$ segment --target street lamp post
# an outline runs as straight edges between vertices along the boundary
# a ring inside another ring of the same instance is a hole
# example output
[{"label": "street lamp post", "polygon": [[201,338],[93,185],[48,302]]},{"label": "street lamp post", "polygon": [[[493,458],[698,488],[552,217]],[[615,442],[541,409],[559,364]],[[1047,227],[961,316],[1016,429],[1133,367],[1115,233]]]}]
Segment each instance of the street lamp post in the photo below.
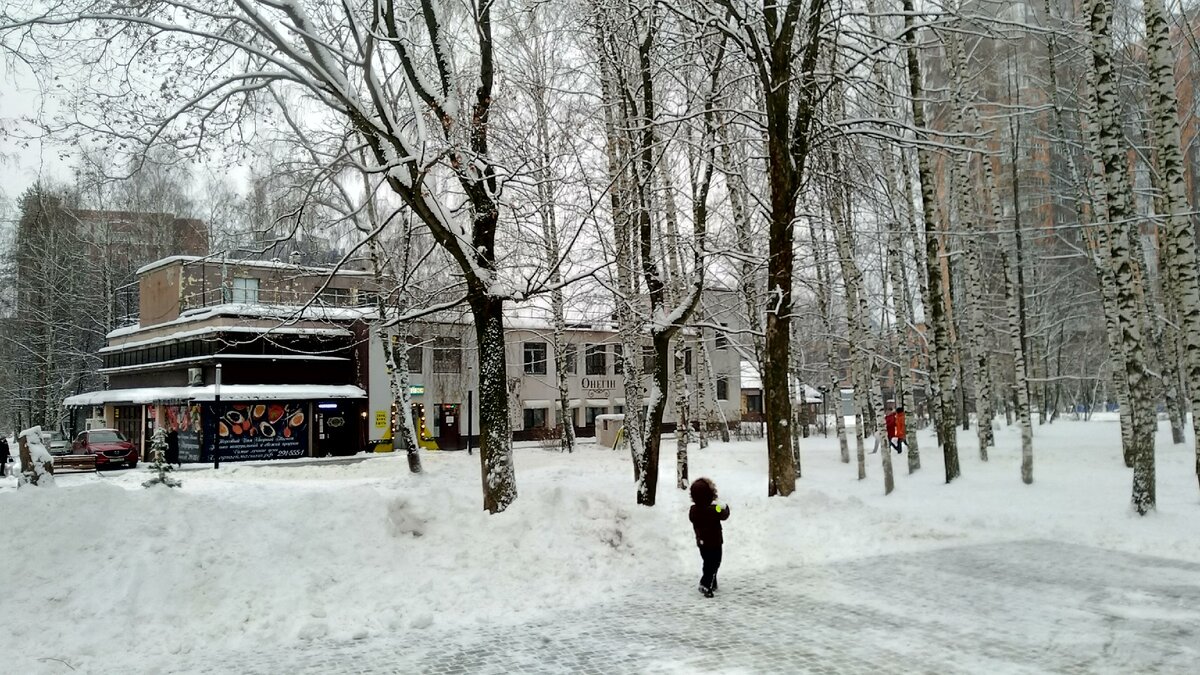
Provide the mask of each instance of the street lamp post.
[{"label": "street lamp post", "polygon": [[214,469],[219,469],[220,459],[220,395],[222,376],[222,364],[218,362],[215,367],[214,406],[214,415],[216,415],[216,423],[214,426],[214,443],[213,447],[214,463]]},{"label": "street lamp post", "polygon": [[827,406],[828,398],[827,394],[829,390],[827,386],[823,386],[819,388],[822,396],[822,417],[823,437],[828,438],[828,423]]}]

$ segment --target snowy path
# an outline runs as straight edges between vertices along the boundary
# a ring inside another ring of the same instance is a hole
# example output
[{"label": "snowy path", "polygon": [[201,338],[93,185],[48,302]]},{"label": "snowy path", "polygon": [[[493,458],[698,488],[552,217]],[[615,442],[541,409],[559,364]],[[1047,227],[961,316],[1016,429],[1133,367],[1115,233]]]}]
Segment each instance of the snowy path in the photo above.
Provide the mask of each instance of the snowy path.
[{"label": "snowy path", "polygon": [[435,630],[343,643],[315,642],[304,648],[230,653],[196,652],[151,666],[154,672],[273,674],[278,673],[638,673],[647,672],[980,673],[1192,673],[1200,657],[1200,565],[1046,541],[1022,541],[879,556],[827,565],[779,569],[776,578],[742,578],[733,567],[722,572],[722,590],[715,600],[699,598],[688,579],[632,590],[628,595],[581,612],[555,612],[536,622],[448,635]]}]

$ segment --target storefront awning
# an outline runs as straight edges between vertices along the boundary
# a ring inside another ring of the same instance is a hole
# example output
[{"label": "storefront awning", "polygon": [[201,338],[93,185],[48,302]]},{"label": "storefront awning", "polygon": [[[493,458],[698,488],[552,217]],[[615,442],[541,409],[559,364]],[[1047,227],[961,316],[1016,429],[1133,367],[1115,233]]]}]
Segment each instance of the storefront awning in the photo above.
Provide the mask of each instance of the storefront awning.
[{"label": "storefront awning", "polygon": [[587,406],[592,407],[608,407],[609,403],[609,399],[587,399],[586,402]]},{"label": "storefront awning", "polygon": [[547,400],[523,400],[523,407],[527,409],[533,409],[548,408],[552,407],[551,401]]},{"label": "storefront awning", "polygon": [[[197,387],[157,387],[103,390],[68,397],[63,401],[66,407],[78,407],[111,404],[122,404],[179,403],[193,401],[215,401],[215,384]],[[220,392],[223,401],[302,400],[335,399],[357,399],[366,398],[366,392],[359,387],[351,385],[278,385],[257,384],[253,385],[222,385]]]}]

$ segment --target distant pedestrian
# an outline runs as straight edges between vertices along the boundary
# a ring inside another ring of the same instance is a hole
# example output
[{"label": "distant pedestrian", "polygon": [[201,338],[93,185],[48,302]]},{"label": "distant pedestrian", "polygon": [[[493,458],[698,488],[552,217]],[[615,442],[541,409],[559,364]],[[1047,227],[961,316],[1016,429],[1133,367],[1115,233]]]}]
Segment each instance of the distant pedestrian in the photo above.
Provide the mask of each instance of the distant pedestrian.
[{"label": "distant pedestrian", "polygon": [[0,477],[3,477],[7,475],[7,464],[10,454],[10,449],[7,439],[0,434]]},{"label": "distant pedestrian", "polygon": [[690,485],[690,495],[694,503],[690,508],[689,519],[693,525],[697,543],[702,560],[702,576],[700,580],[699,589],[704,596],[711,598],[718,588],[717,575],[721,563],[723,540],[721,521],[728,519],[730,511],[728,505],[715,502],[718,496],[715,484],[709,478],[699,478]]},{"label": "distant pedestrian", "polygon": [[903,406],[897,406],[894,411],[888,414],[885,418],[889,447],[895,450],[898,454],[902,454],[902,445],[906,443],[906,416]]}]

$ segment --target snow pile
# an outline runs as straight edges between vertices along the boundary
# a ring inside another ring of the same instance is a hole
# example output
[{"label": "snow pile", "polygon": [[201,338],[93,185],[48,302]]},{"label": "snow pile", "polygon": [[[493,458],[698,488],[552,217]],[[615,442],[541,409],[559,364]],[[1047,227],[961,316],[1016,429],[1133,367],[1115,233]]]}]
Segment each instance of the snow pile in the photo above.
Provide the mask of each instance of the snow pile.
[{"label": "snow pile", "polygon": [[18,435],[18,444],[22,438],[29,454],[31,466],[28,471],[23,471],[20,480],[20,484],[30,484],[43,487],[56,485],[52,471],[52,457],[43,442],[43,432],[39,425],[22,431]]},{"label": "snow pile", "polygon": [[[673,488],[674,453],[664,453],[656,508],[637,507],[628,454],[585,443],[572,455],[523,446],[515,451],[519,498],[505,513],[489,517],[481,508],[479,457],[458,453],[424,453],[425,474],[410,475],[402,453],[352,462],[284,462],[186,470],[188,490],[141,490],[144,471],[61,476],[59,491],[0,490],[0,513],[22,514],[19,527],[6,518],[0,568],[28,570],[0,604],[0,624],[10,632],[6,644],[22,646],[6,664],[11,672],[66,672],[55,659],[63,659],[79,672],[169,672],[172,655],[217,645],[232,649],[318,640],[343,640],[417,632],[419,641],[482,623],[510,625],[617,597],[630,587],[692,588],[700,571],[684,493]],[[840,464],[835,438],[809,438],[802,442],[803,477],[789,499],[766,498],[766,459],[763,441],[692,447],[691,477],[711,476],[733,515],[726,523],[722,586],[734,589],[740,576],[763,574],[780,565],[807,565],[895,552],[1012,539],[1047,538],[1200,562],[1200,541],[1193,535],[1200,507],[1190,448],[1159,439],[1159,512],[1140,519],[1129,509],[1130,474],[1121,461],[1117,425],[1066,421],[1037,428],[1034,486],[1019,482],[1019,432],[1000,427],[989,464],[979,463],[972,433],[960,434],[963,477],[948,486],[931,439],[923,433],[924,469],[910,477],[898,468],[896,493],[884,498],[878,455],[869,455],[869,479],[857,482],[855,464]]]}]

